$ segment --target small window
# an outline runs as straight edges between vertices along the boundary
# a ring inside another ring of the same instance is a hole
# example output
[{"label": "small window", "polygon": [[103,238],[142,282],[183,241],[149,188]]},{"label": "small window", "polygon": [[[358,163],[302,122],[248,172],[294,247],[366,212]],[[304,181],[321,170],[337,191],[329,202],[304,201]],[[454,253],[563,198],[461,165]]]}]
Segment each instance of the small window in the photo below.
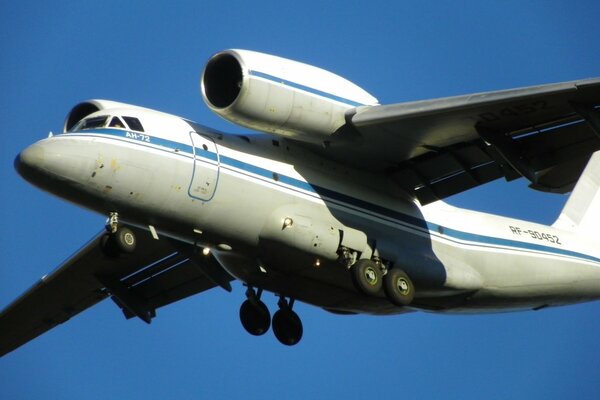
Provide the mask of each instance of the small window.
[{"label": "small window", "polygon": [[114,116],[116,117],[113,117],[109,125],[109,127],[120,128],[127,128],[123,121],[118,117]]},{"label": "small window", "polygon": [[123,118],[125,121],[129,126],[131,130],[137,131],[144,132],[144,129],[139,119],[134,117],[130,117],[124,116]]},{"label": "small window", "polygon": [[84,119],[77,124],[71,131],[85,130],[97,128],[105,126],[109,116],[98,116]]}]

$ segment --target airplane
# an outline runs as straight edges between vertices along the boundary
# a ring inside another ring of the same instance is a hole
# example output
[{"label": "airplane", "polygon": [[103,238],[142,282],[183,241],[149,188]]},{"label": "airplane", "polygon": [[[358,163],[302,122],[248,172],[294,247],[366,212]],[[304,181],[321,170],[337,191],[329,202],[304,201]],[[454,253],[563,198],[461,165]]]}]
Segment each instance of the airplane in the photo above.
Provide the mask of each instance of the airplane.
[{"label": "airplane", "polygon": [[[178,116],[108,100],[88,100],[75,105],[67,115],[62,132],[32,144],[17,155],[13,165],[25,180],[45,191],[107,217],[106,226],[70,258],[11,303],[0,313],[0,357],[109,297],[128,319],[136,317],[149,324],[161,307],[217,287],[232,292],[231,281],[240,280],[246,288],[238,317],[249,334],[259,336],[271,330],[282,345],[295,346],[303,336],[302,321],[293,308],[297,300],[337,314],[391,315],[420,311],[435,313],[482,313],[540,309],[600,299],[600,244],[595,225],[600,219],[600,78],[385,105],[357,85],[333,73],[308,64],[250,50],[223,50],[209,59],[201,75],[200,90],[207,107],[226,120],[262,133],[250,135],[222,133]],[[523,177],[532,189],[550,193],[571,193],[562,211],[551,226],[454,207],[443,201],[448,197],[500,178],[509,181]],[[278,310],[272,314],[261,297],[265,291],[276,294]]]}]

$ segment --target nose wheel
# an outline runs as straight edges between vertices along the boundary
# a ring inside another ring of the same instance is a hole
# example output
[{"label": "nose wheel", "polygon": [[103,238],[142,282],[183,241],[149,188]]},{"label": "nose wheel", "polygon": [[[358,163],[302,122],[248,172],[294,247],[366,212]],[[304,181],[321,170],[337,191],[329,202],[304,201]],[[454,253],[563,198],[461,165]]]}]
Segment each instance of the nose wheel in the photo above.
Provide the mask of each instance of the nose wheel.
[{"label": "nose wheel", "polygon": [[137,242],[136,237],[133,231],[125,226],[119,225],[118,220],[118,213],[111,213],[106,226],[107,233],[101,238],[100,246],[104,254],[109,257],[115,258],[124,253],[129,254],[134,252],[136,247]]}]

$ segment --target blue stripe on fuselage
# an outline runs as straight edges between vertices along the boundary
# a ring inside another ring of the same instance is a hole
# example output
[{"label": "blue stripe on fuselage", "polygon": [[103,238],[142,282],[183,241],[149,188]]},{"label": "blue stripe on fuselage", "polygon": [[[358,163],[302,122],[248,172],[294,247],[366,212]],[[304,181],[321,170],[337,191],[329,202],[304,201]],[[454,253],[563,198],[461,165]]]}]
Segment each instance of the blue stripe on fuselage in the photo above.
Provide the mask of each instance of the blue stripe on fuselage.
[{"label": "blue stripe on fuselage", "polygon": [[[206,158],[214,162],[219,159],[221,167],[233,168],[244,172],[248,176],[260,177],[264,181],[280,187],[306,192],[326,202],[342,206],[371,216],[425,233],[429,235],[447,239],[458,243],[465,242],[486,247],[503,247],[524,250],[550,253],[557,255],[573,257],[595,262],[600,262],[600,258],[574,251],[537,244],[471,233],[457,230],[430,222],[378,205],[285,175],[230,157],[213,153],[197,148],[201,152],[196,152],[196,157]],[[70,136],[89,136],[106,135],[126,139],[128,143],[137,144],[152,148],[159,146],[169,149],[169,153],[193,158],[194,151],[193,147],[179,142],[148,135],[149,141],[137,140],[127,136],[128,132],[119,129],[103,128],[63,134]],[[279,177],[278,182],[273,179],[274,173]],[[174,154],[172,149],[178,149]]]}]

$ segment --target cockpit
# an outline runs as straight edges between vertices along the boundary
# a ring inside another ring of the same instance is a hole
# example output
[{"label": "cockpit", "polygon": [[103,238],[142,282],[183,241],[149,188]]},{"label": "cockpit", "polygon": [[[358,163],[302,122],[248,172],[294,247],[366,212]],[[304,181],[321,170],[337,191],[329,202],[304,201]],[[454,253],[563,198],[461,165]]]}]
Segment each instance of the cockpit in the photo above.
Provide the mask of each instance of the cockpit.
[{"label": "cockpit", "polygon": [[109,127],[140,132],[144,132],[143,126],[137,117],[123,116],[99,115],[101,116],[94,116],[82,119],[67,131],[71,132]]}]

